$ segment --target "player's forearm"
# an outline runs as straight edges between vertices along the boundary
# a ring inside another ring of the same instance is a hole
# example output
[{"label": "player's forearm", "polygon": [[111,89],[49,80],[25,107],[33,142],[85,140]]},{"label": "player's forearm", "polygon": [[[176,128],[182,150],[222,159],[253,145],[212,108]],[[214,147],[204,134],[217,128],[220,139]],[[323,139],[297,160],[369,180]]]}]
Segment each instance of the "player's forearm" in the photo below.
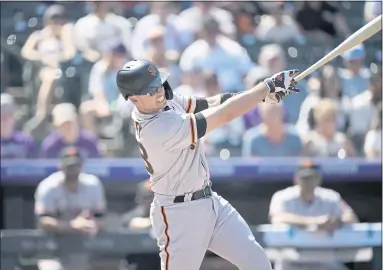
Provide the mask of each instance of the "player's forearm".
[{"label": "player's forearm", "polygon": [[271,217],[271,223],[274,224],[285,224],[295,226],[300,226],[304,227],[312,225],[316,225],[319,223],[321,216],[320,218],[316,217],[310,217],[302,216],[290,213],[280,213]]},{"label": "player's forearm", "polygon": [[262,82],[256,86],[246,91],[234,96],[229,99],[224,103],[219,106],[219,108],[223,113],[228,122],[236,118],[241,116],[252,109],[259,103],[264,99],[269,92],[269,90],[266,85]]},{"label": "player's forearm", "polygon": [[39,224],[40,228],[47,230],[58,232],[69,232],[73,231],[73,229],[69,222],[61,221],[55,218],[51,217],[40,217],[39,220]]},{"label": "player's forearm", "polygon": [[358,223],[359,221],[358,217],[356,215],[353,211],[346,211],[346,212],[342,214],[341,219],[342,223],[350,224],[353,223]]},{"label": "player's forearm", "polygon": [[269,90],[264,83],[261,83],[256,86],[246,91],[233,96],[224,103],[216,107],[208,109],[202,112],[201,112],[205,117],[207,121],[207,132],[208,132],[215,128],[233,120],[234,119],[241,116],[250,110],[264,99],[269,92]]}]

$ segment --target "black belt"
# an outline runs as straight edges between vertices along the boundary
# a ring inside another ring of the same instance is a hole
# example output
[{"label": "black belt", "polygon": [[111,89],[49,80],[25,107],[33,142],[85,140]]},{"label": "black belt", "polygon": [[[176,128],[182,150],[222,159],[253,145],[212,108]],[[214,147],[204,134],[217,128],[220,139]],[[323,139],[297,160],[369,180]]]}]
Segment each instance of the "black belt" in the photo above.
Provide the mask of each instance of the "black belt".
[{"label": "black belt", "polygon": [[[202,189],[197,191],[193,193],[192,194],[191,201],[197,200],[203,198],[211,197],[212,193],[211,187],[209,185]],[[174,200],[174,203],[180,203],[185,202],[185,199],[186,195],[178,195],[180,196],[176,196]]]}]

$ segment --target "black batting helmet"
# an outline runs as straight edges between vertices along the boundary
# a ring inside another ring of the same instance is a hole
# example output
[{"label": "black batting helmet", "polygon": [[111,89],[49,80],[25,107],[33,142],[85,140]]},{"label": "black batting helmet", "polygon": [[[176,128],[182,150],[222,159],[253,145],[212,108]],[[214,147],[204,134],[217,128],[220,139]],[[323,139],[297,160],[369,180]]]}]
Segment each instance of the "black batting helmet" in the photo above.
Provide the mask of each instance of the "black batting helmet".
[{"label": "black batting helmet", "polygon": [[117,74],[116,80],[118,88],[124,99],[128,99],[128,97],[136,95],[154,95],[159,87],[164,87],[166,99],[172,99],[173,95],[172,89],[167,81],[170,75],[168,72],[159,71],[155,65],[151,62],[146,60],[133,60],[128,62],[121,68]]}]

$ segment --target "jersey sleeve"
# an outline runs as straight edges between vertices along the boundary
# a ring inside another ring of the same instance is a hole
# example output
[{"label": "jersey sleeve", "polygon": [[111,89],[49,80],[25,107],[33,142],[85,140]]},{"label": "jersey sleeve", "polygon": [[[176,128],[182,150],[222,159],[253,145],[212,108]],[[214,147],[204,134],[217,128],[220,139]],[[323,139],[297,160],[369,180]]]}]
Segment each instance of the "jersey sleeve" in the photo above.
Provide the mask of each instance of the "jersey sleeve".
[{"label": "jersey sleeve", "polygon": [[104,214],[106,210],[106,201],[104,188],[100,179],[94,176],[94,184],[91,186],[92,190],[91,195],[92,193],[92,212],[97,215]]},{"label": "jersey sleeve", "polygon": [[53,216],[57,215],[57,211],[55,202],[54,198],[55,196],[55,192],[53,188],[43,182],[37,187],[35,194],[35,205],[34,209],[35,215],[40,216],[42,216],[46,215]]},{"label": "jersey sleeve", "polygon": [[285,212],[286,210],[285,203],[286,205],[286,200],[281,192],[276,192],[272,197],[269,208],[269,216],[270,218],[277,214]]},{"label": "jersey sleeve", "polygon": [[196,98],[191,96],[186,96],[175,93],[174,94],[174,98],[177,103],[183,107],[186,113],[193,113],[195,112],[196,104]]},{"label": "jersey sleeve", "polygon": [[154,137],[156,142],[157,143],[161,143],[163,148],[165,151],[176,152],[184,149],[189,147],[197,142],[198,138],[197,128],[195,116],[193,113],[178,114],[174,113],[175,114],[169,114],[157,120],[156,124],[149,132],[155,133]]}]

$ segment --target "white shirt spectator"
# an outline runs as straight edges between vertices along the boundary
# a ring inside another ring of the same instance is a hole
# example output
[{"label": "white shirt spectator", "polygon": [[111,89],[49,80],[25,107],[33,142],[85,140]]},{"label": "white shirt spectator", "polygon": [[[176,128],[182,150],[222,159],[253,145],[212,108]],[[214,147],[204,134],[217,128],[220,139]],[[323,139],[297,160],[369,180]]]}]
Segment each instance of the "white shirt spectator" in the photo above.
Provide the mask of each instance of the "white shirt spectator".
[{"label": "white shirt spectator", "polygon": [[[310,111],[313,110],[320,100],[321,99],[319,96],[311,94],[306,97],[302,104],[300,109],[299,116],[296,126],[298,132],[302,137],[306,134],[311,130],[309,122],[310,116]],[[349,99],[342,99],[340,100],[334,100],[337,104],[338,109],[339,109],[338,113],[337,122],[337,130],[343,132],[345,129],[347,120],[347,116],[346,111],[349,105]]]},{"label": "white shirt spectator", "polygon": [[[352,211],[349,205],[344,201],[339,193],[333,190],[321,187],[317,187],[315,190],[315,199],[312,203],[308,203],[301,198],[300,187],[296,185],[276,192],[272,197],[269,209],[269,217],[271,218],[281,213],[289,213],[301,216],[310,217],[317,217],[323,215],[331,215],[340,218],[346,211]],[[300,263],[282,260],[275,263],[275,269],[282,270],[310,269],[315,270],[346,270],[342,263],[336,261],[332,261],[309,263]]]},{"label": "white shirt spectator", "polygon": [[100,91],[104,92],[104,95],[107,101],[110,105],[118,99],[119,93],[117,86],[115,83],[115,78],[117,74],[118,70],[108,70],[107,65],[102,59],[94,64],[91,70],[90,74],[88,92],[93,96]]},{"label": "white shirt spectator", "polygon": [[350,107],[349,116],[349,125],[348,132],[350,135],[354,135],[365,134],[369,131],[372,119],[376,113],[376,107],[372,105],[371,101],[372,97],[372,93],[370,91],[366,91],[352,98]]},{"label": "white shirt spectator", "polygon": [[377,157],[381,156],[382,150],[382,141],[381,143],[382,137],[382,130],[369,130],[367,134],[365,139],[364,150],[365,153],[374,153]]},{"label": "white shirt spectator", "polygon": [[376,17],[380,15],[382,12],[382,1],[367,1],[365,2],[364,13],[364,18],[366,22],[368,22],[372,20]]},{"label": "white shirt spectator", "polygon": [[121,111],[121,116],[124,118],[130,118],[133,110],[135,106],[130,100],[126,100],[120,95],[117,101],[117,103],[120,113]]},{"label": "white shirt spectator", "polygon": [[[136,59],[141,59],[146,58],[147,53],[146,48],[147,35],[150,29],[152,29],[157,26],[161,26],[160,17],[156,14],[149,14],[139,20],[135,26],[132,37],[132,45],[131,49],[133,58]],[[165,29],[165,33],[164,38],[166,50],[172,50],[179,51],[183,50],[186,46],[192,42],[190,36],[182,34],[177,25],[177,15],[170,15],[167,19],[166,25],[164,25]]]},{"label": "white shirt spectator", "polygon": [[108,51],[109,49],[122,43],[129,51],[131,47],[132,24],[125,18],[112,13],[107,14],[104,20],[91,13],[79,19],[75,25],[75,39],[79,48],[91,48],[100,52]]},{"label": "white shirt spectator", "polygon": [[180,60],[180,66],[182,71],[187,72],[197,69],[203,70],[207,69],[212,71],[217,74],[219,83],[221,86],[224,92],[243,89],[243,77],[247,74],[248,70],[252,68],[253,64],[246,51],[240,44],[233,40],[222,35],[221,35],[216,38],[217,45],[213,48],[209,47],[208,43],[204,40],[200,39],[191,44],[183,53]]},{"label": "white shirt spectator", "polygon": [[258,38],[264,41],[280,43],[294,40],[298,39],[301,35],[296,23],[291,16],[287,15],[282,15],[282,24],[277,25],[274,17],[270,15],[263,15],[261,19],[260,23],[257,28],[256,34]]},{"label": "white shirt spectator", "polygon": [[[187,9],[180,13],[178,19],[178,23],[180,27],[184,31],[191,32],[189,33],[194,34],[201,30],[202,26],[202,20],[205,15],[201,12],[200,8],[194,6]],[[209,11],[209,15],[213,17],[218,21],[220,29],[223,33],[233,38],[236,32],[236,27],[233,22],[234,21],[233,17],[231,13],[223,9],[215,7],[211,7]]]}]

